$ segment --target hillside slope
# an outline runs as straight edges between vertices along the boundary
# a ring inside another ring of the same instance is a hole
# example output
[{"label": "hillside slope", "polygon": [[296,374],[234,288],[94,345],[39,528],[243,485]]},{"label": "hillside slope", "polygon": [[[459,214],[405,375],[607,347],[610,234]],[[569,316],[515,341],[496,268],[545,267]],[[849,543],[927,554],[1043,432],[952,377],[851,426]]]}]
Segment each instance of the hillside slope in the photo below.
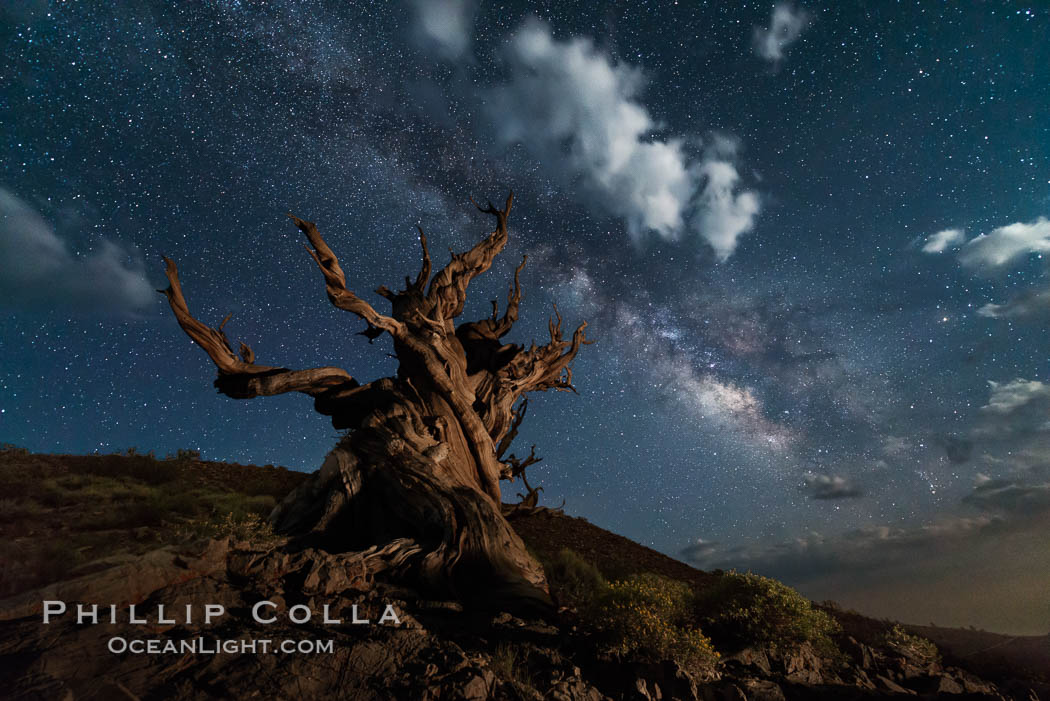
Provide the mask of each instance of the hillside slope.
[{"label": "hillside slope", "polygon": [[[908,628],[939,645],[944,660],[887,643],[893,624],[829,608],[841,626],[830,649],[821,650],[819,641],[774,645],[715,635],[723,660],[700,676],[686,672],[679,662],[608,652],[591,619],[607,612],[585,600],[616,589],[592,584],[582,600],[562,574],[548,570],[561,611],[553,617],[531,619],[466,610],[456,602],[437,602],[403,587],[354,577],[354,557],[286,549],[260,518],[306,475],[281,468],[200,461],[192,452],[158,460],[149,455],[66,456],[33,454],[10,448],[0,452],[0,687],[12,698],[112,698],[116,695],[157,698],[220,698],[252,692],[273,698],[347,696],[367,698],[762,699],[932,697],[949,693],[958,698],[1047,698],[1050,657],[1045,638],[1003,638],[977,631]],[[601,579],[646,582],[651,574],[686,584],[699,599],[724,589],[726,575],[706,573],[587,522],[550,509],[523,510],[507,505],[503,511],[542,563],[567,561]],[[335,653],[318,656],[217,656],[115,655],[105,649],[108,639],[146,634],[168,641],[219,633],[226,638],[325,636],[337,643]],[[232,614],[218,629],[202,627],[199,621],[141,627],[118,622],[110,626],[78,626],[69,618],[43,627],[40,617],[43,600],[138,603],[150,611],[158,604],[219,602]],[[246,612],[263,597],[285,606],[370,611],[374,621],[381,601],[401,610],[402,626],[259,625]],[[631,637],[651,634],[633,619],[621,619]]]}]

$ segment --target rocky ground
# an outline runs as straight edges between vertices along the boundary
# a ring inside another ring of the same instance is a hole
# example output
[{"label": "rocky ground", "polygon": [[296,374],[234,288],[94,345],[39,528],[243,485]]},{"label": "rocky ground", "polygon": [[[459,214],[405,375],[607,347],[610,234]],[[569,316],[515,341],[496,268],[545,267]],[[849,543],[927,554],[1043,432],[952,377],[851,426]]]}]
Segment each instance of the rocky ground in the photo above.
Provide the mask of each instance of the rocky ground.
[{"label": "rocky ground", "polygon": [[[110,550],[93,544],[97,557],[84,556],[65,569],[52,562],[46,574],[22,577],[6,553],[29,553],[30,543],[70,536],[57,524],[77,520],[87,506],[56,491],[56,514],[39,511],[40,504],[22,484],[23,495],[8,499],[25,514],[25,499],[42,525],[10,520],[11,509],[1,510],[9,589],[0,601],[0,697],[18,699],[220,699],[220,698],[298,698],[394,699],[866,699],[907,697],[919,698],[1050,699],[1045,668],[983,667],[977,675],[972,649],[967,658],[942,648],[942,660],[906,653],[883,644],[890,623],[833,611],[844,629],[835,638],[841,653],[837,658],[821,655],[808,643],[776,651],[759,647],[727,650],[716,672],[699,679],[672,661],[620,659],[601,652],[575,610],[567,607],[544,618],[522,619],[507,612],[475,612],[457,602],[433,600],[365,574],[367,555],[292,551],[263,527],[201,533],[182,527],[183,537],[166,539],[163,534],[195,521],[196,515],[155,519],[152,526],[109,527]],[[718,578],[552,509],[509,512],[512,524],[539,556],[570,548],[599,566],[608,578],[653,571],[702,589]],[[157,640],[157,646],[201,639],[213,648],[218,640],[290,641],[314,645],[331,641],[330,651],[135,654],[109,651],[113,640]],[[209,482],[200,489],[298,479],[285,474],[252,472],[264,468],[228,467],[212,471],[206,463],[180,462],[178,480]],[[47,479],[60,486],[77,482],[70,477],[81,473],[55,456],[9,456],[0,465],[48,462]],[[121,603],[116,624],[103,609],[99,623],[78,625],[73,610],[76,601]],[[68,601],[68,612],[42,624],[43,601]],[[252,617],[252,606],[263,600],[276,605],[260,612],[278,619],[266,624]],[[204,604],[222,604],[226,613],[209,624],[203,623]],[[292,623],[289,612],[312,612],[309,622]],[[129,486],[139,478],[117,476],[115,467],[108,477]],[[390,605],[400,621],[378,620]],[[127,603],[148,623],[132,624]],[[158,621],[159,604],[173,623]],[[342,624],[325,623],[323,609]],[[187,623],[184,613],[188,603],[193,614]]]}]

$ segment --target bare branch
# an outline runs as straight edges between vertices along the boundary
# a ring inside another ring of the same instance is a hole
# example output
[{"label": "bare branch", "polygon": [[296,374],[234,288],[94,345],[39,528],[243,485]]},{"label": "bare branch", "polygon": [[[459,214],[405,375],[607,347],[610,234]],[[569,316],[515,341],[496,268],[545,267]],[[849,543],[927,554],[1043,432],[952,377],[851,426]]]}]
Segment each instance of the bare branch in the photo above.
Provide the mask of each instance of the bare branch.
[{"label": "bare branch", "polygon": [[166,268],[165,273],[169,283],[169,288],[158,291],[166,296],[177,321],[186,334],[207,353],[221,373],[232,374],[255,374],[269,372],[276,368],[253,365],[254,356],[248,352],[252,360],[242,359],[236,355],[222,329],[232,315],[228,315],[217,328],[208,327],[191,315],[181,287],[176,264],[171,258],[164,257]]},{"label": "bare branch", "polygon": [[306,248],[321,270],[325,280],[328,297],[334,306],[357,315],[373,326],[384,330],[397,337],[404,333],[401,323],[392,318],[380,314],[368,303],[346,288],[345,275],[339,264],[338,260],[319,233],[315,224],[287,214],[306,236],[312,248]]},{"label": "bare branch", "polygon": [[512,418],[512,422],[510,427],[500,442],[496,451],[497,459],[502,460],[504,455],[516,438],[527,411],[528,401],[528,397],[522,397],[517,409],[511,409]]},{"label": "bare branch", "polygon": [[[527,255],[522,257],[522,262],[516,267],[514,275],[514,284],[508,293],[508,299],[507,308],[502,318],[497,321],[494,325],[493,332],[496,338],[501,338],[509,332],[518,318],[519,312],[519,307],[522,297],[522,291],[520,283],[520,273],[525,266],[527,259]],[[494,306],[494,317],[496,311]]]},{"label": "bare branch", "polygon": [[529,485],[526,478],[523,467],[520,473],[522,481],[526,489],[527,495],[518,494],[521,501],[516,508],[529,509],[535,509],[538,504],[539,492],[544,491],[542,486],[534,488]]},{"label": "bare branch", "polygon": [[226,317],[218,329],[210,328],[192,316],[184,296],[174,260],[164,257],[169,288],[159,291],[166,296],[177,321],[186,334],[205,351],[217,367],[219,375],[214,383],[220,392],[235,398],[249,398],[295,391],[317,396],[337,388],[358,386],[357,382],[343,369],[332,367],[326,367],[295,371],[284,368],[256,365],[253,351],[244,343],[240,343],[240,358],[234,353],[222,329],[231,316]]},{"label": "bare branch", "polygon": [[[498,304],[497,300],[492,300],[492,313],[489,318],[463,324],[458,332],[466,338],[477,338],[498,341],[512,329],[518,318],[520,302],[522,298],[522,292],[520,284],[520,272],[524,267],[528,257],[523,255],[523,259],[515,271],[513,287],[509,291],[506,311],[501,318],[498,314]],[[494,347],[499,348],[498,342]]]},{"label": "bare branch", "polygon": [[369,344],[373,344],[374,340],[383,334],[383,330],[370,325],[364,330],[356,334],[364,336],[368,339]]},{"label": "bare branch", "polygon": [[426,236],[422,227],[417,227],[420,235],[420,243],[422,251],[422,266],[420,271],[414,284],[415,289],[422,293],[425,289],[430,277],[432,267],[427,242]]},{"label": "bare branch", "polygon": [[519,353],[500,371],[509,379],[512,391],[519,393],[552,389],[575,392],[572,382],[572,372],[570,364],[582,346],[594,343],[585,338],[586,321],[581,324],[574,333],[571,342],[562,339],[562,319],[555,305],[555,317],[549,321],[550,343],[538,348],[534,343],[530,348]]},{"label": "bare branch", "polygon": [[512,454],[503,462],[508,469],[507,473],[504,479],[513,479],[520,476],[524,479],[524,472],[527,467],[542,461],[543,458],[536,457],[535,452],[536,445],[532,445],[530,449],[530,453],[528,457],[521,459]]},{"label": "bare branch", "polygon": [[462,254],[453,253],[451,261],[431,281],[427,299],[434,307],[438,321],[450,320],[462,313],[467,286],[473,278],[489,269],[495,256],[502,250],[508,239],[507,221],[513,201],[513,193],[509,193],[504,210],[497,209],[490,203],[484,209],[472,201],[481,212],[494,215],[497,219],[497,225],[494,231],[470,250]]}]

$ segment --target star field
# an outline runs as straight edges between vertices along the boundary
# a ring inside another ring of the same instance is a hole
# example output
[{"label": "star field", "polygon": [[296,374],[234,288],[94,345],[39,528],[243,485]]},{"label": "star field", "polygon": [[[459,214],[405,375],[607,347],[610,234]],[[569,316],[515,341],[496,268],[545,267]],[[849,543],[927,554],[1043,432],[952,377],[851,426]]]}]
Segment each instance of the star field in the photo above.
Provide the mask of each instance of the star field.
[{"label": "star field", "polygon": [[[597,343],[582,350],[573,367],[578,394],[533,395],[518,449],[534,444],[544,461],[530,469],[530,482],[544,485],[543,501],[699,566],[749,568],[781,577],[814,598],[835,598],[869,613],[1043,634],[1050,625],[1050,593],[1030,582],[1050,573],[1050,552],[1034,538],[1050,518],[1050,383],[1048,344],[1050,223],[1050,12],[1036,5],[895,3],[625,3],[596,8],[560,4],[441,2],[383,3],[24,3],[0,10],[0,440],[43,452],[198,449],[209,459],[316,469],[338,433],[301,395],[236,402],[213,391],[214,367],[179,329],[161,297],[163,254],[176,260],[192,313],[210,325],[232,312],[227,334],[252,346],[260,363],[297,368],[336,364],[364,381],[394,373],[388,340],[368,345],[358,320],[334,309],[286,211],[316,221],[360,294],[417,271],[416,224],[425,227],[434,253],[470,247],[491,225],[467,201],[515,194],[510,243],[490,272],[473,283],[464,318],[485,316],[525,253],[522,312],[511,341],[543,340],[554,302],[570,326],[585,318]],[[1017,602],[1007,611],[989,614],[968,595],[944,595],[959,576]]]}]

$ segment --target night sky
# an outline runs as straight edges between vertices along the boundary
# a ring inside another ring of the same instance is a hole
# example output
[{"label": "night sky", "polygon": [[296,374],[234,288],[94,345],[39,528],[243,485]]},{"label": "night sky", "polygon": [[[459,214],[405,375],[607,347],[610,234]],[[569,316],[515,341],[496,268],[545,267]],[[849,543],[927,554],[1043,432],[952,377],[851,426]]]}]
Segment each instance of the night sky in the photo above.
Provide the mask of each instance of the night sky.
[{"label": "night sky", "polygon": [[[543,502],[700,566],[755,570],[872,615],[1037,635],[1050,631],[1050,278],[1050,10],[1010,3],[656,3],[420,3],[2,3],[0,28],[0,440],[43,452],[198,449],[209,459],[316,469],[338,434],[302,394],[237,402],[214,392],[214,367],[179,329],[162,297],[162,254],[175,258],[192,312],[212,326],[232,312],[227,334],[252,345],[259,363],[297,368],[337,364],[364,381],[394,373],[388,338],[369,346],[357,318],[334,309],[286,211],[317,222],[360,294],[418,271],[417,223],[425,228],[440,266],[448,246],[463,251],[492,228],[467,198],[498,201],[515,191],[510,244],[490,272],[473,283],[464,319],[487,316],[490,299],[502,296],[524,253],[522,318],[509,340],[543,342],[554,301],[571,327],[585,318],[596,344],[582,350],[573,367],[578,393],[533,394],[518,453],[534,442],[545,461],[530,469],[530,483],[544,485]],[[523,489],[504,482],[506,499]]]}]

